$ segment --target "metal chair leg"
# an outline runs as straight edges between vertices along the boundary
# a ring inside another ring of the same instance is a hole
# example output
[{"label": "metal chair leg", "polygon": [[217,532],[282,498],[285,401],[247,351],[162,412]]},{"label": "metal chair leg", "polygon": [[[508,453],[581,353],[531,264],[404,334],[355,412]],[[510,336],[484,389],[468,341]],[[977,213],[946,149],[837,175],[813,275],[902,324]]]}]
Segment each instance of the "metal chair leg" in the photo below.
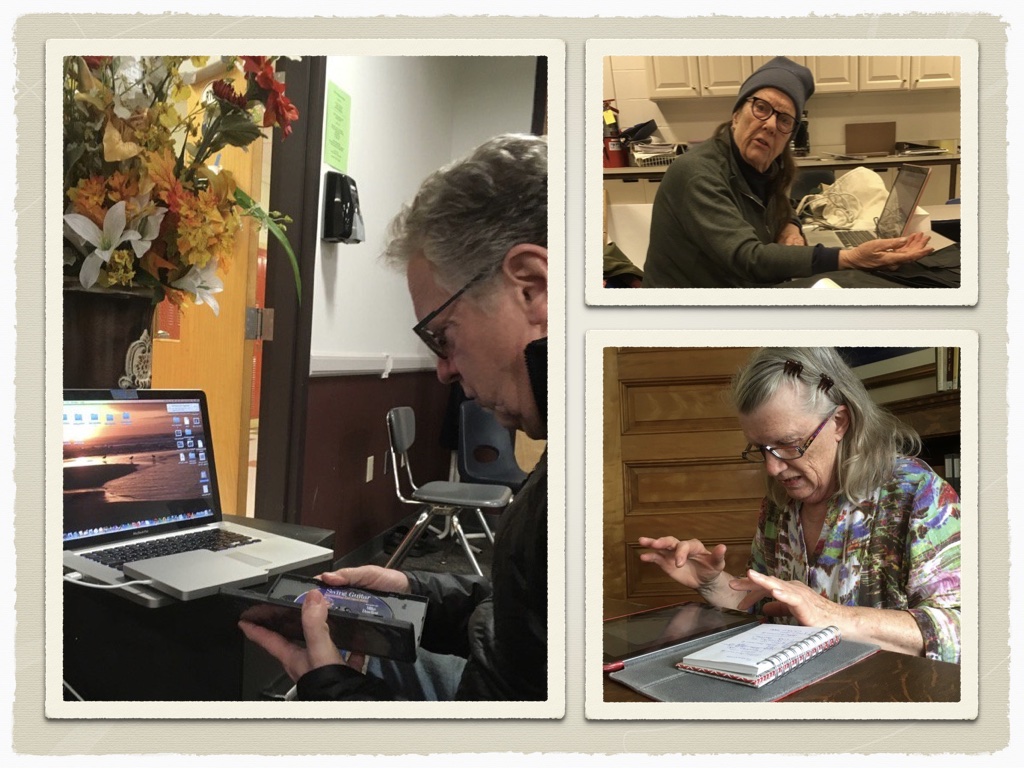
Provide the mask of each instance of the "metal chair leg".
[{"label": "metal chair leg", "polygon": [[384,567],[397,570],[409,552],[428,527],[429,523],[435,515],[429,507],[420,514],[415,523],[403,539]]},{"label": "metal chair leg", "polygon": [[451,515],[451,524],[464,550],[466,555],[470,562],[473,569],[477,575],[482,577],[483,573],[475,557],[467,539],[460,524],[456,513]]},{"label": "metal chair leg", "polygon": [[475,511],[481,525],[488,541],[493,547],[494,541],[494,536],[489,525],[486,520],[485,516],[480,508],[476,508]]}]

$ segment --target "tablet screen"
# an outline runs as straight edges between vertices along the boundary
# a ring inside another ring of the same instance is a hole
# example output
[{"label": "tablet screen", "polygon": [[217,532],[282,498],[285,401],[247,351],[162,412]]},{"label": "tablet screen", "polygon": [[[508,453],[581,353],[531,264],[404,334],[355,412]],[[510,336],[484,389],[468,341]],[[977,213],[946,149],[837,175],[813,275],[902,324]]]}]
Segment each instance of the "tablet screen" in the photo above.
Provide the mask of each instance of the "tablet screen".
[{"label": "tablet screen", "polygon": [[758,618],[739,611],[724,609],[701,603],[689,602],[683,604],[650,610],[604,621],[604,659],[605,663],[625,660],[646,653],[728,629],[757,622]]}]

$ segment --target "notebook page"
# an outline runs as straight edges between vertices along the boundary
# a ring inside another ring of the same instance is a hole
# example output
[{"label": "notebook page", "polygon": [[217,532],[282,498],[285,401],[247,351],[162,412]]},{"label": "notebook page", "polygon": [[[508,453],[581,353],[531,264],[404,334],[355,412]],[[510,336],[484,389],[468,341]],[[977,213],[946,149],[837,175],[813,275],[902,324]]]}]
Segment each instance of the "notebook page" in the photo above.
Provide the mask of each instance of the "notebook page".
[{"label": "notebook page", "polygon": [[763,624],[688,655],[682,660],[686,665],[703,666],[744,674],[755,675],[767,670],[771,665],[762,663],[768,658],[820,632],[823,628],[773,624]]}]

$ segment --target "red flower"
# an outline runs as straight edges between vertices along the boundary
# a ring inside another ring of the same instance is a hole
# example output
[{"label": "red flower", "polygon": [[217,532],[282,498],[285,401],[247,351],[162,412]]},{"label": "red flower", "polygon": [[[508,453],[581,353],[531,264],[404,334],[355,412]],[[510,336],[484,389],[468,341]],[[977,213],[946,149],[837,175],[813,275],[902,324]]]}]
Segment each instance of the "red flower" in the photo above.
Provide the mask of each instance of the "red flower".
[{"label": "red flower", "polygon": [[90,70],[96,70],[100,68],[110,61],[111,57],[109,56],[82,56],[83,59]]},{"label": "red flower", "polygon": [[290,123],[299,117],[298,110],[290,100],[283,93],[283,88],[282,92],[272,91],[268,95],[263,123],[265,128],[276,124],[281,127],[283,137],[287,137],[292,131]]},{"label": "red flower", "polygon": [[244,110],[247,109],[247,101],[244,95],[237,92],[228,80],[220,80],[213,83],[212,88],[214,95],[219,99],[227,103],[232,104]]}]

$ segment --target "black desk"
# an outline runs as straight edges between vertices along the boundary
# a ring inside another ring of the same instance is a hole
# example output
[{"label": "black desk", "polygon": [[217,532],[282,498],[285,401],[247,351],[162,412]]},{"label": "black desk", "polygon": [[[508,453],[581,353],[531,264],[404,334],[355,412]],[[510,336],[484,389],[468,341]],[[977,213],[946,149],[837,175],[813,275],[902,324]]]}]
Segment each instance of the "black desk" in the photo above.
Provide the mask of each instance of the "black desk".
[{"label": "black desk", "polygon": [[958,245],[953,245],[935,252],[916,262],[905,263],[893,271],[867,271],[854,269],[823,273],[804,278],[795,279],[780,284],[775,287],[792,288],[808,288],[826,277],[844,288],[958,288],[960,284],[960,249]]},{"label": "black desk", "polygon": [[[187,602],[176,601],[161,608],[145,608],[107,590],[88,588],[65,582],[63,606],[64,679],[84,700],[123,701],[171,701],[256,700],[282,674],[279,665],[245,639],[237,625],[237,614],[218,595]],[[227,515],[224,519],[331,548],[334,531]],[[327,564],[301,570],[313,576],[331,565]]]}]

